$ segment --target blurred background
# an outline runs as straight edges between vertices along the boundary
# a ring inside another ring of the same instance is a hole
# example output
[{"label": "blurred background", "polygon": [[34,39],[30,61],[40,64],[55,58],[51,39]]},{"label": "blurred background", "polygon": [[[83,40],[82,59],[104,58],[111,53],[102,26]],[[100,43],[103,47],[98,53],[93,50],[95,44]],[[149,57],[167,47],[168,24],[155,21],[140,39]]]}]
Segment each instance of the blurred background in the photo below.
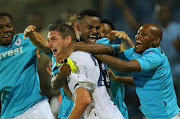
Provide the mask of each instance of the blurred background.
[{"label": "blurred background", "polygon": [[[23,32],[26,27],[31,24],[37,26],[37,31],[41,33],[46,37],[47,35],[47,28],[49,24],[54,23],[61,23],[65,22],[70,14],[74,13],[78,13],[85,9],[95,9],[100,15],[103,20],[105,18],[110,20],[113,24],[116,30],[121,30],[126,32],[131,38],[135,42],[134,36],[135,36],[138,29],[141,25],[148,23],[153,23],[159,25],[163,30],[163,40],[161,44],[161,47],[165,52],[169,59],[171,66],[172,72],[174,79],[175,88],[178,99],[178,103],[180,107],[180,61],[179,57],[180,51],[180,0],[0,0],[0,12],[5,12],[10,13],[14,19],[15,33]],[[51,89],[50,82],[51,77],[46,70],[48,66],[51,59],[45,55],[41,53],[41,57],[38,61],[38,69],[40,77],[42,91],[46,94],[50,100],[52,109],[56,116],[60,101],[59,90],[55,91]],[[142,113],[138,110],[139,104],[137,96],[136,96],[134,87],[126,86],[126,93],[125,100],[128,108],[129,114],[130,119],[142,119],[143,117]]]}]

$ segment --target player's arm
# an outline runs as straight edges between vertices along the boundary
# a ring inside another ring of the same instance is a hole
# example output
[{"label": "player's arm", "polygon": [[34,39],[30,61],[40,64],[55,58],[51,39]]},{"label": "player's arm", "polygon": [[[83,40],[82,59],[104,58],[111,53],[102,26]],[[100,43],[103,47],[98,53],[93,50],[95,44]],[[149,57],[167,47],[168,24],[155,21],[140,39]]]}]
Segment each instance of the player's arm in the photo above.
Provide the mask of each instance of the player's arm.
[{"label": "player's arm", "polygon": [[61,52],[56,56],[56,61],[58,62],[62,62],[62,60],[68,57],[73,51],[77,50],[84,51],[92,53],[103,54],[110,54],[114,51],[113,50],[112,46],[108,45],[100,44],[101,43],[89,44],[75,43],[67,47]]},{"label": "player's arm", "polygon": [[65,82],[67,77],[70,75],[71,71],[70,67],[68,67],[70,66],[65,63],[63,63],[63,65],[59,68],[59,72],[53,75],[52,79],[51,80],[51,84],[52,88],[56,90],[62,87],[62,86]]},{"label": "player's arm", "polygon": [[125,61],[115,57],[107,55],[97,55],[99,54],[95,55],[94,56],[103,62],[111,68],[119,72],[125,73],[136,72],[141,72],[141,67],[138,61],[137,60]]},{"label": "player's arm", "polygon": [[71,69],[69,68],[69,64],[68,66],[65,62],[59,69],[59,72],[53,75],[52,79],[51,80],[51,85],[54,90],[59,90],[57,89],[63,88],[64,92],[73,100],[72,95],[69,88],[68,87],[67,78],[70,74],[71,73]]},{"label": "player's arm", "polygon": [[109,76],[110,80],[113,81],[119,82],[130,85],[131,86],[135,86],[133,79],[133,77],[131,76],[116,76],[112,70],[111,69],[107,69]]},{"label": "player's arm", "polygon": [[51,51],[49,47],[48,46],[48,42],[44,37],[44,36],[37,32],[35,30],[36,27],[32,25],[29,25],[24,31],[24,37],[29,37],[29,38],[34,45],[43,51],[43,52],[49,54],[47,53],[51,53]]},{"label": "player's arm", "polygon": [[70,115],[69,115],[68,119],[79,119],[83,114],[87,106],[90,104],[91,100],[89,93],[84,87],[81,87],[77,89],[75,93],[76,93],[76,98],[74,102],[74,106],[72,110]]},{"label": "player's arm", "polygon": [[118,50],[119,51],[123,51],[130,48],[134,47],[134,45],[132,41],[124,31],[122,31],[112,30],[111,33],[112,33],[117,37],[120,39],[121,39],[121,45],[119,45]]}]

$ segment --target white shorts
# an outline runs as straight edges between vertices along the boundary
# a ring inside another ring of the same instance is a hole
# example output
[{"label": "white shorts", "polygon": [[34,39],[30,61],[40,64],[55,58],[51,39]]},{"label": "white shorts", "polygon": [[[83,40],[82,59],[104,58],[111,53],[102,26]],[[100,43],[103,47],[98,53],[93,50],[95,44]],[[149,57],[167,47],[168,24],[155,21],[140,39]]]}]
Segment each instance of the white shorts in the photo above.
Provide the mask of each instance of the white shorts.
[{"label": "white shorts", "polygon": [[50,108],[49,104],[47,100],[42,100],[44,101],[41,101],[36,104],[27,110],[23,113],[15,117],[9,119],[54,119],[53,115]]},{"label": "white shorts", "polygon": [[177,115],[170,119],[180,119],[180,111]]}]

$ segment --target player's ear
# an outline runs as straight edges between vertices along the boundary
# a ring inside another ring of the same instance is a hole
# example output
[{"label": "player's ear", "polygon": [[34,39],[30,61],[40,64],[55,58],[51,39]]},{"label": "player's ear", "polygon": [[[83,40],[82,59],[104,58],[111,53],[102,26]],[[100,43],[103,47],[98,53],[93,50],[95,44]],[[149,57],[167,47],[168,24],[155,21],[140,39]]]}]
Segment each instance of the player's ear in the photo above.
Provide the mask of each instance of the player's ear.
[{"label": "player's ear", "polygon": [[71,36],[67,36],[65,40],[66,45],[70,45],[71,44],[71,40],[72,40]]},{"label": "player's ear", "polygon": [[158,36],[153,42],[153,43],[155,46],[159,46],[160,40],[160,38]]}]

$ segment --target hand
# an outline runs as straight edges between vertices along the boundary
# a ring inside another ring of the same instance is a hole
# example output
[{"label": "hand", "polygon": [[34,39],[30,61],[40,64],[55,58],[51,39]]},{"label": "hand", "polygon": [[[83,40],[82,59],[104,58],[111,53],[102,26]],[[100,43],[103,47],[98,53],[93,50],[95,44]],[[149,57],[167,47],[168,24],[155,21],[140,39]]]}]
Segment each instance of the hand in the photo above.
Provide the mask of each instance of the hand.
[{"label": "hand", "polygon": [[35,31],[36,27],[32,25],[31,25],[30,25],[24,30],[24,34],[23,38],[26,39],[24,38],[29,37],[27,36],[31,34]]},{"label": "hand", "polygon": [[128,39],[129,38],[127,34],[123,31],[120,31],[112,30],[111,33],[114,33],[115,36],[119,38]]},{"label": "hand", "polygon": [[62,63],[64,64],[60,67],[59,68],[59,72],[53,75],[52,79],[51,80],[51,85],[54,90],[56,90],[67,84],[67,79],[66,78],[70,75],[71,71],[69,65],[66,64],[66,63]]},{"label": "hand", "polygon": [[56,60],[57,63],[61,63],[63,60],[64,58],[65,60],[68,56],[72,55],[71,54],[74,50],[74,49],[73,45],[71,45],[67,47],[61,52],[60,52],[55,56]]},{"label": "hand", "polygon": [[109,78],[111,81],[115,81],[116,80],[116,76],[112,70],[108,68],[107,70],[109,77]]},{"label": "hand", "polygon": [[36,50],[36,55],[39,59],[40,58],[40,54],[38,53],[41,51],[38,47]]},{"label": "hand", "polygon": [[49,68],[48,66],[47,71],[51,76],[52,68],[52,61],[49,62]]},{"label": "hand", "polygon": [[63,63],[63,64],[60,68],[59,66],[59,70],[58,77],[60,77],[62,79],[66,79],[71,73],[71,71],[70,66],[65,63]]}]

